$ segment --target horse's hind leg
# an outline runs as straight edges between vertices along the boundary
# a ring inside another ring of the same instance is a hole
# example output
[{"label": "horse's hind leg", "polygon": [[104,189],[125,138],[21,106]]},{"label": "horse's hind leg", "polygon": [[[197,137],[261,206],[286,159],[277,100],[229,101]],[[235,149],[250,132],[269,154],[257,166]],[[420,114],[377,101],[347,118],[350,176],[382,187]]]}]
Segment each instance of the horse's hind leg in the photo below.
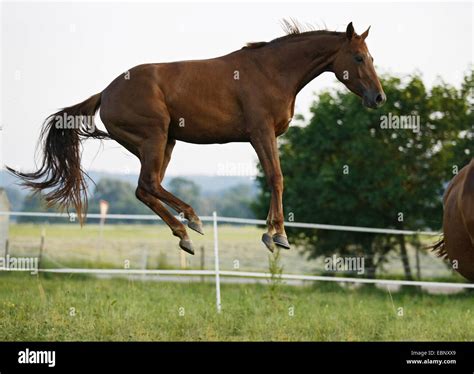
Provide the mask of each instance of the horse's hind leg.
[{"label": "horse's hind leg", "polygon": [[164,150],[159,179],[160,183],[159,194],[159,199],[164,202],[178,212],[183,214],[188,221],[188,227],[201,234],[203,234],[202,224],[201,221],[194,211],[192,207],[176,197],[161,187],[162,182],[164,178],[165,173],[170,160],[172,152],[176,142],[174,139],[168,139]]},{"label": "horse's hind leg", "polygon": [[165,160],[165,152],[167,145],[167,135],[162,131],[148,139],[145,143],[141,144],[139,151],[142,165],[138,183],[138,187],[136,191],[136,196],[162,218],[172,230],[173,234],[181,239],[179,244],[182,249],[189,253],[194,254],[193,248],[185,227],[179,220],[175,218],[169,210],[164,207],[160,200],[162,194],[161,177],[161,170]]},{"label": "horse's hind leg", "polygon": [[199,217],[195,213],[193,208],[188,204],[179,199],[175,196],[163,188],[160,183],[156,191],[156,197],[168,205],[172,208],[177,212],[184,215],[184,216],[188,221],[188,227],[199,233],[203,235],[202,223]]},{"label": "horse's hind leg", "polygon": [[190,254],[194,254],[192,243],[188,236],[185,226],[177,219],[173,215],[165,206],[148,191],[139,185],[136,191],[136,197],[151,209],[158,215],[162,218],[165,223],[169,226],[175,236],[180,237],[179,247]]},{"label": "horse's hind leg", "polygon": [[177,142],[173,139],[168,139],[165,149],[164,154],[162,165],[160,172],[160,183],[162,183],[165,175],[166,170],[170,161],[172,152],[176,143]]},{"label": "horse's hind leg", "polygon": [[[151,186],[161,182],[162,177],[159,169],[155,171],[149,168],[149,164],[147,161],[143,161],[138,148],[122,139],[117,139],[117,141],[140,159],[142,163],[142,169],[140,174],[139,185],[136,190],[136,197],[162,218],[165,223],[169,226],[175,236],[180,237],[180,242],[179,244],[182,249],[191,254],[194,254],[192,243],[189,238],[184,225],[177,219],[171,213],[153,194],[153,189]],[[160,175],[159,181],[156,181],[156,175]],[[160,142],[158,142],[156,147],[160,148]]]}]

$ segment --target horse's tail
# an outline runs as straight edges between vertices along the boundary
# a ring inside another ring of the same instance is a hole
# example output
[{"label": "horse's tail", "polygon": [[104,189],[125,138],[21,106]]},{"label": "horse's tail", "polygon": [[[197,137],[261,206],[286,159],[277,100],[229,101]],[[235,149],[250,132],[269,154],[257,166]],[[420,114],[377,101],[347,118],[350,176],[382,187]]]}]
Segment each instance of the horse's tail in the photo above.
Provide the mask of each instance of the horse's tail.
[{"label": "horse's tail", "polygon": [[56,113],[49,116],[44,122],[38,145],[42,145],[42,158],[41,165],[36,172],[25,173],[6,167],[10,172],[22,179],[22,185],[30,188],[37,192],[46,190],[45,198],[49,206],[57,204],[63,209],[74,208],[82,226],[87,209],[87,185],[85,179],[87,175],[82,169],[80,161],[81,155],[81,141],[85,138],[93,138],[100,139],[109,138],[108,134],[95,128],[94,121],[94,116],[100,105],[101,99],[101,92],[80,103],[63,109]]},{"label": "horse's tail", "polygon": [[441,258],[447,258],[447,252],[445,246],[444,236],[442,236],[436,243],[428,247],[431,251],[435,252],[436,255]]}]

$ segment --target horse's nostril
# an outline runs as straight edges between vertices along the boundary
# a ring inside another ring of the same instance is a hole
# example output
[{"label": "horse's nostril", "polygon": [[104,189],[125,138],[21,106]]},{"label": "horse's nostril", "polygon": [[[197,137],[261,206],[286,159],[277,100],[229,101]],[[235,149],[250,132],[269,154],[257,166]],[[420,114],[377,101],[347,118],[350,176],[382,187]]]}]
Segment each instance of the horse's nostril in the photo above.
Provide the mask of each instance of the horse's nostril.
[{"label": "horse's nostril", "polygon": [[379,105],[383,104],[385,102],[385,98],[384,95],[383,95],[379,93],[379,95],[378,93],[375,99],[376,104]]}]

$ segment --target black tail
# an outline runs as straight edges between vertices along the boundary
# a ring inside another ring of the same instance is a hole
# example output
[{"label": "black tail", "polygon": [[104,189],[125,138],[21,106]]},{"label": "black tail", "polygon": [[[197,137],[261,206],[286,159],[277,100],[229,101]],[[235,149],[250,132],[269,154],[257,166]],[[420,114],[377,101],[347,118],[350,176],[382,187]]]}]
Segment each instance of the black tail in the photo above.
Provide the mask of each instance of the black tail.
[{"label": "black tail", "polygon": [[81,140],[85,138],[93,138],[100,139],[109,138],[108,134],[95,128],[93,118],[100,105],[102,95],[99,93],[76,105],[64,109],[48,117],[44,123],[39,142],[42,146],[43,150],[41,166],[35,173],[23,173],[7,167],[10,172],[22,179],[22,184],[33,189],[36,193],[47,189],[45,197],[49,206],[57,204],[62,208],[68,209],[74,207],[82,225],[87,209],[87,186],[85,180],[86,173],[82,170],[80,161],[81,157]]}]

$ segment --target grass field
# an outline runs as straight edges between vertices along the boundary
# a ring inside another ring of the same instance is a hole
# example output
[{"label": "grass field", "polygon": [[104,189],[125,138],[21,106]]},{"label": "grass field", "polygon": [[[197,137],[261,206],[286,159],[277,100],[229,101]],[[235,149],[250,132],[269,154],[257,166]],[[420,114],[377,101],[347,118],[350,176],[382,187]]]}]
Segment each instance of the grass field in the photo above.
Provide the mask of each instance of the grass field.
[{"label": "grass field", "polygon": [[214,285],[206,282],[193,284],[146,282],[121,279],[98,279],[81,276],[45,275],[37,276],[24,273],[0,273],[0,340],[117,341],[143,340],[150,341],[186,340],[263,341],[275,340],[290,341],[313,341],[460,340],[474,341],[474,306],[470,292],[453,295],[428,295],[412,289],[392,294],[369,286],[354,290],[344,289],[336,284],[321,284],[304,287],[293,287],[282,285],[222,285],[222,314],[216,314]]},{"label": "grass field", "polygon": [[[105,341],[158,340],[249,340],[256,341],[279,340],[328,341],[431,340],[474,340],[474,306],[471,292],[443,295],[430,295],[413,288],[390,293],[387,289],[368,286],[355,289],[320,282],[311,286],[292,286],[281,284],[221,284],[223,311],[217,315],[215,307],[215,287],[213,283],[171,283],[124,278],[102,279],[80,275],[61,275],[0,272],[0,340],[57,340],[61,341],[96,340]],[[38,256],[41,233],[45,232],[45,243],[41,267],[65,267],[122,268],[126,260],[132,269],[155,269],[180,268],[182,257],[175,238],[163,224],[145,225],[106,225],[101,237],[98,225],[89,224],[81,229],[78,224],[11,224],[9,232],[11,256]],[[250,271],[269,271],[269,254],[260,241],[262,227],[219,225],[219,249],[221,270],[231,270]],[[285,273],[318,274],[323,270],[322,260],[307,261],[300,247],[282,252],[280,265]],[[205,270],[214,268],[212,227],[206,225],[204,237],[191,232],[197,256],[186,255],[186,267],[201,268],[201,248],[204,248]],[[452,274],[441,261],[430,252],[421,252],[423,280],[463,281],[461,277]],[[403,272],[395,253],[378,277],[402,278]],[[410,250],[411,263],[414,264],[414,252]]]}]

